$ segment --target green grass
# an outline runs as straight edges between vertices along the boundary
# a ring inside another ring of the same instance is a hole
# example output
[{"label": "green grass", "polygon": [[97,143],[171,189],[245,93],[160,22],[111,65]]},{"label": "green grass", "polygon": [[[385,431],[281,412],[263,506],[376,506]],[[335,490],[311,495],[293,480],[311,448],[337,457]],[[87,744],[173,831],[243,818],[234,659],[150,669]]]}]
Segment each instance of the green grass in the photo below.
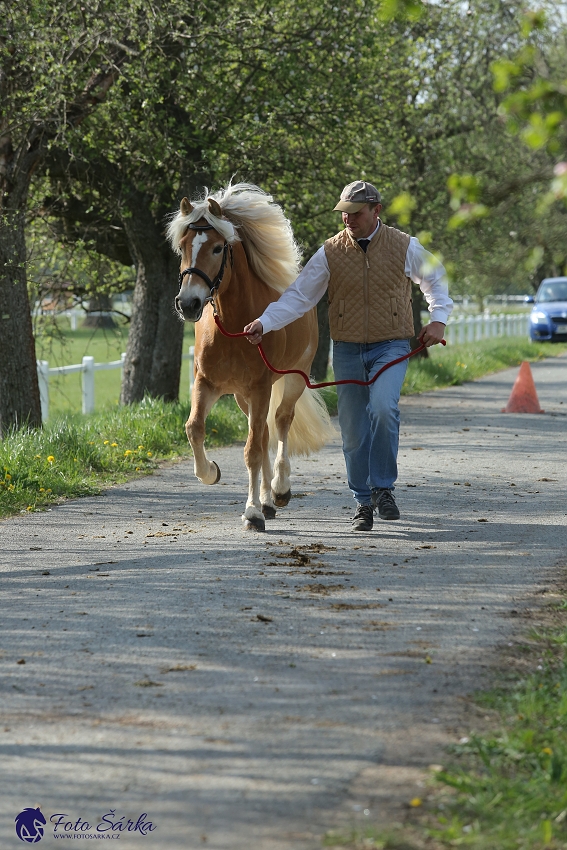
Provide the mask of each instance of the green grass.
[{"label": "green grass", "polygon": [[457,792],[444,812],[436,812],[438,825],[428,829],[429,834],[454,847],[457,840],[479,850],[491,847],[507,850],[567,847],[567,742],[565,731],[567,720],[567,666],[565,658],[567,631],[563,629],[554,636],[561,648],[559,654],[550,650],[547,639],[540,638],[540,648],[543,658],[542,669],[522,680],[512,690],[488,694],[478,700],[480,704],[490,703],[500,716],[501,730],[494,735],[471,735],[468,743],[456,747],[452,766],[438,775],[438,780]]},{"label": "green grass", "polygon": [[410,361],[402,394],[410,394],[428,391],[441,387],[462,384],[503,369],[518,365],[523,361],[537,361],[567,351],[567,343],[532,343],[524,337],[509,337],[497,339],[489,339],[461,345],[451,344],[429,348],[429,358],[414,357]]},{"label": "green grass", "polygon": [[340,835],[328,833],[324,846],[389,850],[447,849],[460,846],[477,850],[565,850],[567,846],[567,631],[566,614],[567,602],[555,607],[554,625],[531,634],[516,650],[523,656],[522,665],[532,671],[522,676],[508,672],[509,685],[476,696],[477,703],[497,716],[496,731],[488,734],[473,733],[448,752],[446,768],[434,774],[432,794],[406,826],[385,832],[371,828]]},{"label": "green grass", "polygon": [[[463,345],[451,344],[429,348],[429,357],[423,358],[417,356],[410,359],[405,381],[402,390],[402,396],[430,391],[444,387],[462,384],[503,369],[519,365],[524,360],[531,362],[558,355],[567,351],[567,343],[530,343],[525,337],[509,337],[507,338],[484,340]],[[335,388],[325,388],[321,392],[331,413],[337,413],[337,394]],[[327,380],[334,379],[331,372]]]},{"label": "green grass", "polygon": [[[36,339],[36,359],[47,360],[50,368],[64,365],[81,364],[83,356],[93,356],[96,363],[116,361],[126,349],[128,333],[128,325],[118,325],[113,329],[99,329],[79,328],[75,331],[68,329],[64,320],[60,320],[57,333],[40,335]],[[81,410],[82,400],[82,373],[74,373],[70,375],[51,375],[49,383],[49,417],[52,419],[63,413],[73,413]],[[95,412],[104,411],[118,404],[120,392],[121,369],[95,371]],[[182,360],[180,394],[181,399],[189,399],[189,360]],[[184,355],[188,353],[189,346],[194,343],[194,334],[193,325],[186,323],[183,350]]]},{"label": "green grass", "polygon": [[[35,510],[65,498],[96,494],[105,486],[150,472],[160,459],[185,456],[190,452],[183,426],[189,414],[189,404],[167,404],[161,401],[147,399],[142,403],[87,416],[79,414],[61,416],[49,421],[43,429],[16,431],[0,442],[0,516],[6,516],[20,511]],[[232,398],[225,397],[219,401],[207,419],[206,428],[206,445],[225,445],[245,437],[248,424]]]}]

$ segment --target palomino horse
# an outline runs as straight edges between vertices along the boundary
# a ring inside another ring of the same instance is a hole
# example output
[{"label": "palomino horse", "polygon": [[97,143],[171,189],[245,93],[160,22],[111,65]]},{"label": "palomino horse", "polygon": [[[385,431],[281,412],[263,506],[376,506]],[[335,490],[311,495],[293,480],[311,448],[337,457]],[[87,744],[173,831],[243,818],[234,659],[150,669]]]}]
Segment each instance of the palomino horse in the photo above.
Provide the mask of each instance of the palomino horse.
[{"label": "palomino horse", "polygon": [[[205,484],[215,484],[221,476],[217,463],[208,459],[204,448],[205,420],[215,402],[224,394],[232,393],[250,423],[244,456],[249,476],[249,491],[243,518],[244,528],[265,531],[265,518],[274,518],[277,508],[287,505],[291,496],[289,454],[306,454],[319,450],[334,433],[324,404],[316,393],[305,392],[305,383],[300,375],[277,376],[266,368],[257,349],[244,338],[232,339],[223,336],[214,321],[214,309],[227,332],[238,333],[286,289],[299,272],[299,254],[290,226],[280,207],[258,187],[248,184],[234,184],[192,205],[185,197],[167,230],[172,246],[181,256],[180,292],[175,300],[176,311],[183,320],[195,322],[195,373],[191,413],[185,429],[193,450],[195,475]],[[262,344],[269,362],[277,369],[299,369],[308,373],[317,348],[318,332],[315,309],[298,320],[266,336]],[[277,452],[272,476],[269,447],[277,434]]]}]

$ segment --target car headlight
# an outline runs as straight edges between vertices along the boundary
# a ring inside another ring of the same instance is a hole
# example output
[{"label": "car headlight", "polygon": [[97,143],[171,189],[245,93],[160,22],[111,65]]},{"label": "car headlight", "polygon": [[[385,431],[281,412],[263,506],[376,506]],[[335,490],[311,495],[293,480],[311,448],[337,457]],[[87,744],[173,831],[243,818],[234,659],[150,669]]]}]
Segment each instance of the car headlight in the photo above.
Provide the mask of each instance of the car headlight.
[{"label": "car headlight", "polygon": [[545,312],[537,311],[531,314],[531,321],[536,324],[543,323],[547,323],[549,320],[548,316]]}]

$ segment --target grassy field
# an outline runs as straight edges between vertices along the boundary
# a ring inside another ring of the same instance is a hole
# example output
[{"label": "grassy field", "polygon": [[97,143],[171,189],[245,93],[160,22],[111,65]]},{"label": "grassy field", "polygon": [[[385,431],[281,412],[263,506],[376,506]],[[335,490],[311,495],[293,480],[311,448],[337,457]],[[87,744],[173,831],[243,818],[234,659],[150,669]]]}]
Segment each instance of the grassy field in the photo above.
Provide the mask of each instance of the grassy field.
[{"label": "grassy field", "polygon": [[[109,362],[119,360],[126,348],[128,333],[128,325],[118,325],[113,329],[100,329],[78,328],[75,332],[68,329],[66,321],[62,321],[59,334],[52,336],[39,336],[36,341],[36,359],[47,360],[50,368],[64,365],[81,364],[83,356],[93,356],[96,363]],[[70,375],[51,375],[49,386],[51,418],[63,413],[73,413],[81,410],[81,373],[74,373]],[[95,413],[117,406],[120,393],[121,369],[95,371]],[[189,362],[186,358],[182,362],[180,399],[189,399]],[[194,340],[193,325],[186,323],[183,350],[186,355]]]}]

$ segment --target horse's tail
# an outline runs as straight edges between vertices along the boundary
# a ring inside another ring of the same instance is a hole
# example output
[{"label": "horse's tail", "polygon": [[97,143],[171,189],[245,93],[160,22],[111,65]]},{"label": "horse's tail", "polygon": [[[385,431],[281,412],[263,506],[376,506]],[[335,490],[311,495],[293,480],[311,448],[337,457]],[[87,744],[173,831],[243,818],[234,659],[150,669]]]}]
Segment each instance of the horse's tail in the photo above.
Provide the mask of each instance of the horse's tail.
[{"label": "horse's tail", "polygon": [[[336,436],[336,432],[331,422],[327,408],[320,394],[315,390],[306,389],[295,404],[295,413],[288,437],[288,455],[308,455],[319,450],[329,441]],[[273,452],[277,447],[277,433],[275,425],[275,413],[283,398],[284,386],[284,379],[279,379],[273,384],[268,415],[268,424],[270,435],[270,448]]]}]

